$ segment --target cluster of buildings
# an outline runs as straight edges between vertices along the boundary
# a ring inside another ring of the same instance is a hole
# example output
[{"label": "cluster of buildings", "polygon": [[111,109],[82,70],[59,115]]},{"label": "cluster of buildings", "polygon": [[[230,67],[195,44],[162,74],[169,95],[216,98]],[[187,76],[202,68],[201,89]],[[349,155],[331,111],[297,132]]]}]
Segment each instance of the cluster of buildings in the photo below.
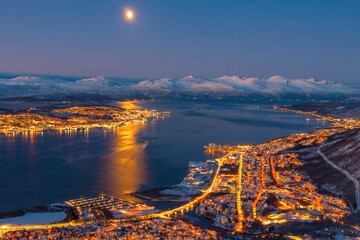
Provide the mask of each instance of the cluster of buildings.
[{"label": "cluster of buildings", "polygon": [[85,220],[107,219],[120,218],[134,216],[147,214],[156,212],[155,208],[142,203],[130,202],[123,200],[110,196],[102,194],[98,197],[86,198],[82,198],[71,200],[64,202],[69,206],[71,206],[74,210],[73,214],[76,218],[76,220],[84,221]]},{"label": "cluster of buildings", "polygon": [[96,106],[82,106],[80,107],[75,107],[56,109],[45,108],[43,109],[31,108],[26,111],[0,115],[0,134],[13,135],[19,133],[32,133],[48,131],[70,131],[87,129],[93,127],[116,128],[128,122],[146,122],[148,118],[156,118],[163,117],[163,114],[152,110],[126,110],[118,107]]},{"label": "cluster of buildings", "polygon": [[187,175],[180,184],[173,186],[169,189],[166,189],[159,192],[161,194],[169,195],[188,196],[192,196],[200,194],[202,190],[206,189],[211,181],[216,170],[218,166],[216,160],[208,160],[205,162],[200,162],[190,161]]},{"label": "cluster of buildings", "polygon": [[[298,169],[302,164],[297,157],[291,150],[294,146],[307,146],[324,142],[330,136],[348,128],[319,129],[312,133],[296,134],[286,137],[276,139],[262,144],[249,146],[245,149],[240,146],[228,152],[222,166],[213,195],[202,201],[197,208],[198,214],[211,218],[216,226],[252,234],[266,231],[276,226],[281,228],[285,224],[330,220],[335,223],[342,223],[342,218],[352,212],[346,202],[336,196],[320,193],[306,174]],[[215,145],[206,148],[223,149]],[[233,171],[235,167],[238,171]]]},{"label": "cluster of buildings", "polygon": [[236,149],[237,146],[229,145],[218,145],[214,143],[210,143],[206,146],[204,146],[204,151],[208,154],[214,155],[218,155],[219,156]]},{"label": "cluster of buildings", "polygon": [[234,230],[237,221],[236,200],[236,196],[234,192],[229,194],[213,197],[208,198],[202,201],[196,209],[196,213],[201,216],[207,217],[214,221],[214,225],[222,228],[230,230]]},{"label": "cluster of buildings", "polygon": [[55,227],[47,229],[24,230],[7,232],[3,238],[7,240],[14,239],[125,239],[174,239],[221,239],[215,231],[207,230],[189,223],[175,219],[156,219],[152,220],[147,220],[132,222],[93,222],[89,224],[83,224],[78,226],[60,227]]}]

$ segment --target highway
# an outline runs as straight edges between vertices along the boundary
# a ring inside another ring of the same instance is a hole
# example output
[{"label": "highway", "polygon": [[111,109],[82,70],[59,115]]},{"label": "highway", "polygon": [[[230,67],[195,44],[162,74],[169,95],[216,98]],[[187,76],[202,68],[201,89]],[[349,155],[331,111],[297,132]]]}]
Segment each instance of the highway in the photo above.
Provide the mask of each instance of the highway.
[{"label": "highway", "polygon": [[253,212],[253,219],[255,220],[257,217],[257,205],[261,198],[265,187],[266,180],[265,169],[266,159],[263,157],[260,158],[261,171],[260,180],[260,184],[261,184],[256,198],[252,204]]},{"label": "highway", "polygon": [[281,183],[278,178],[274,165],[274,156],[270,156],[270,164],[272,176],[275,182],[276,182],[276,186],[279,186]]},{"label": "highway", "polygon": [[61,223],[45,225],[35,225],[17,226],[7,226],[5,225],[1,226],[0,231],[0,238],[7,232],[12,231],[16,231],[34,229],[48,229],[56,227],[62,228],[60,227],[78,226],[79,226],[85,223],[83,222],[75,222],[77,223],[70,222],[72,223],[66,222],[68,223]]},{"label": "highway", "polygon": [[243,159],[243,153],[242,153],[239,160],[238,179],[238,184],[236,197],[236,201],[238,217],[238,222],[236,227],[236,231],[239,232],[243,232],[243,224],[244,216],[242,202],[241,198],[242,192],[242,177]]},{"label": "highway", "polygon": [[239,160],[238,175],[236,198],[236,205],[238,216],[238,222],[236,226],[236,231],[239,232],[243,232],[244,228],[244,223],[243,225],[244,218],[244,214],[242,200],[241,201],[242,195],[242,183],[243,163],[243,158],[244,154],[252,147],[247,146],[243,146],[244,150],[239,151],[241,155],[240,156]]}]

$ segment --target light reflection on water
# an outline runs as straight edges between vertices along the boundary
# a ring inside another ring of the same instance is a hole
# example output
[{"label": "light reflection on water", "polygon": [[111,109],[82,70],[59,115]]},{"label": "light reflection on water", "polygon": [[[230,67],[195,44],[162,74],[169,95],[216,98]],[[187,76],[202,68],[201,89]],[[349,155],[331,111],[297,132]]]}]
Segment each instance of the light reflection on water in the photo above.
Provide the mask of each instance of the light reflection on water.
[{"label": "light reflection on water", "polygon": [[129,110],[133,110],[142,109],[142,108],[138,103],[142,101],[136,100],[128,100],[126,101],[121,101],[116,103],[119,107]]},{"label": "light reflection on water", "polygon": [[[141,187],[141,185],[145,184],[147,175],[146,168],[146,164],[144,160],[146,155],[145,150],[148,142],[140,143],[137,138],[137,132],[146,126],[140,123],[130,123],[115,130],[116,137],[112,139],[113,148],[110,153],[102,157],[102,160],[105,160],[105,164],[102,170],[103,174],[99,174],[102,176],[96,186],[101,189],[106,189],[108,194],[119,196],[122,193],[130,193],[135,191]],[[128,196],[121,196],[124,198],[132,198]]]},{"label": "light reflection on water", "polygon": [[[144,141],[138,141],[137,134],[149,124],[140,123],[127,123],[119,128],[108,129],[102,128],[95,128],[76,131],[27,132],[10,135],[0,135],[0,211],[28,207],[35,205],[66,200],[83,196],[90,196],[100,193],[104,193],[130,200],[141,201],[125,193],[137,191],[147,180],[146,164],[144,160],[146,156],[145,150],[148,143]],[[142,107],[135,105],[136,101],[126,101],[117,104],[126,109],[141,109]]]}]

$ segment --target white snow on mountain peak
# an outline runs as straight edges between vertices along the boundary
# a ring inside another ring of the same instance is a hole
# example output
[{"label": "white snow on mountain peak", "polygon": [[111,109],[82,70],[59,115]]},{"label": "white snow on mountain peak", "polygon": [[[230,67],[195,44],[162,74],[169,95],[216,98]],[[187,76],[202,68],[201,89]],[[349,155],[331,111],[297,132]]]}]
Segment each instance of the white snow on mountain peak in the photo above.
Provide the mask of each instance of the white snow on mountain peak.
[{"label": "white snow on mountain peak", "polygon": [[19,76],[17,77],[9,79],[12,81],[34,81],[42,79],[40,77],[28,76]]},{"label": "white snow on mountain peak", "polygon": [[97,77],[89,78],[88,78],[75,81],[78,83],[86,84],[99,85],[108,85],[109,83],[109,81],[102,76]]},{"label": "white snow on mountain peak", "polygon": [[189,91],[194,92],[200,92],[215,93],[219,93],[230,92],[234,91],[234,88],[231,86],[227,85],[223,83],[209,81],[206,81],[192,85],[189,89]]},{"label": "white snow on mountain peak", "polygon": [[8,77],[0,78],[0,98],[19,97],[33,97],[54,96],[65,93],[67,96],[76,95],[90,95],[104,96],[112,98],[135,97],[184,97],[188,96],[195,97],[205,97],[246,98],[256,97],[257,98],[280,98],[284,99],[305,98],[328,98],[339,97],[360,96],[360,89],[338,83],[330,82],[324,80],[318,81],[313,78],[295,79],[291,79],[280,76],[274,76],[264,79],[253,77],[228,76],[226,75],[216,78],[195,77],[190,75],[183,78],[162,78],[158,79],[136,80],[107,78],[102,76],[79,79],[66,79],[59,77],[26,76]]},{"label": "white snow on mountain peak", "polygon": [[190,81],[188,80],[192,81],[190,80],[196,80],[197,78],[191,75],[181,78],[181,80],[185,80]]},{"label": "white snow on mountain peak", "polygon": [[274,76],[270,77],[268,80],[267,78],[267,82],[271,83],[275,83],[288,84],[289,80],[284,78],[285,77],[279,76]]}]

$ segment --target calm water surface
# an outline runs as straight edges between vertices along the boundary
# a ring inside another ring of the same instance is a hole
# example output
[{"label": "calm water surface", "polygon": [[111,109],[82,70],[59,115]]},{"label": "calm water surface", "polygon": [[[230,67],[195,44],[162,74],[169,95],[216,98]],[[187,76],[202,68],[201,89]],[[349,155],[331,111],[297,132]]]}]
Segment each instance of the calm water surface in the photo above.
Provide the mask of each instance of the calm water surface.
[{"label": "calm water surface", "polygon": [[221,101],[212,102],[176,100],[164,101],[165,100],[117,103],[117,105],[129,108],[144,108],[173,112],[166,119],[154,120],[147,124],[130,124],[114,130],[92,129],[87,132],[63,133],[56,132],[12,137],[8,136],[0,136],[0,211],[21,208],[46,203],[57,202],[82,196],[90,196],[97,193],[104,193],[128,199],[132,197],[124,194],[134,191],[159,186],[173,185],[180,182],[186,173],[189,160],[205,160],[211,157],[203,153],[203,146],[211,142],[222,144],[243,144],[260,143],[274,138],[288,135],[294,133],[313,131],[316,127],[323,127],[325,123],[312,120],[308,121],[304,116],[273,110],[267,106],[256,104],[232,103]]}]

